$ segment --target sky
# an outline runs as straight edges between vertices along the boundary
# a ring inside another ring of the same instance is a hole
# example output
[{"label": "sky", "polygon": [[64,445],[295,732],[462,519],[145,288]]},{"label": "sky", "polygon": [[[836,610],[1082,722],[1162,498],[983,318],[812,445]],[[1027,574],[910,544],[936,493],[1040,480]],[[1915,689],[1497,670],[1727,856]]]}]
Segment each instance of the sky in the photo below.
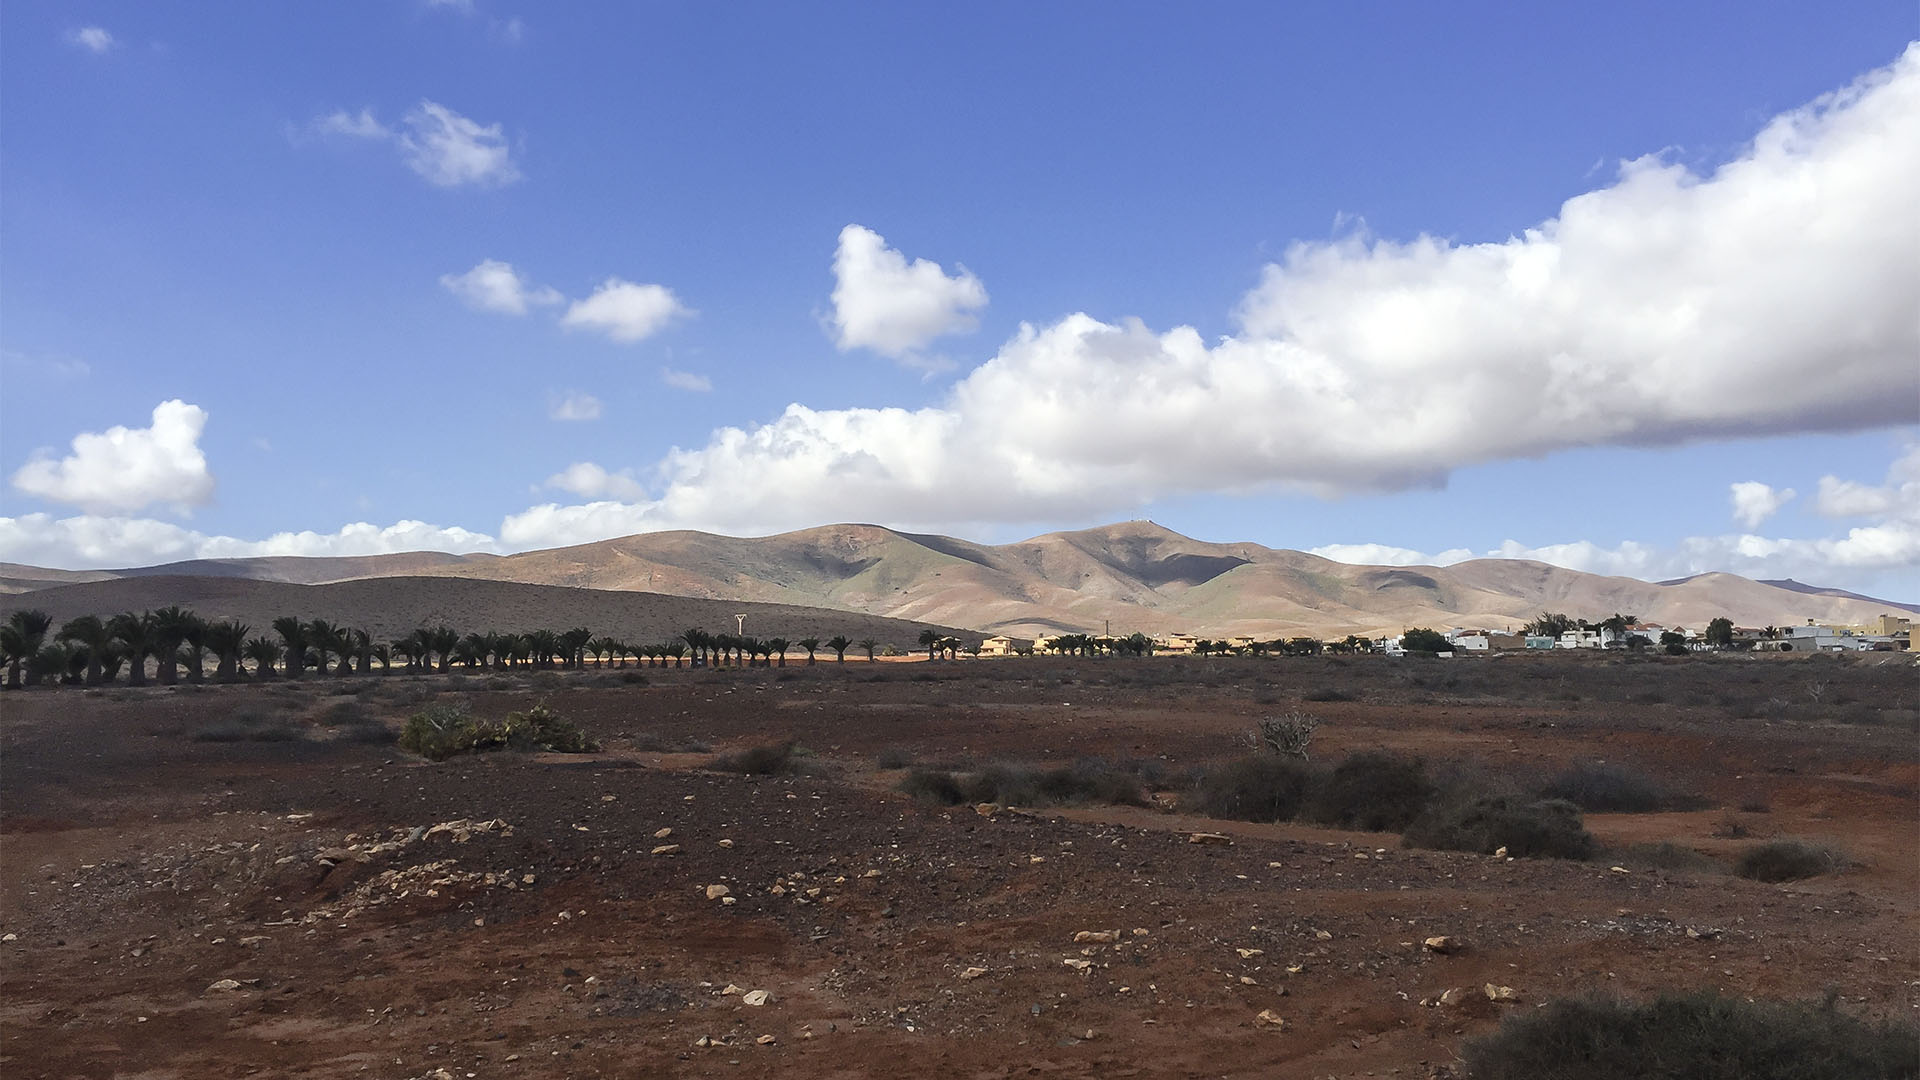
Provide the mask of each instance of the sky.
[{"label": "sky", "polygon": [[758,535],[852,520],[994,542],[1141,517],[1211,542],[1251,541],[1355,562],[1444,563],[1495,555],[1656,580],[1721,570],[1920,601],[1920,28],[1912,4],[1317,5],[1092,3],[535,5],[511,0],[395,0],[296,5],[12,1],[0,21],[0,559],[65,568],[133,566],[196,557],[531,550],[667,528]]}]

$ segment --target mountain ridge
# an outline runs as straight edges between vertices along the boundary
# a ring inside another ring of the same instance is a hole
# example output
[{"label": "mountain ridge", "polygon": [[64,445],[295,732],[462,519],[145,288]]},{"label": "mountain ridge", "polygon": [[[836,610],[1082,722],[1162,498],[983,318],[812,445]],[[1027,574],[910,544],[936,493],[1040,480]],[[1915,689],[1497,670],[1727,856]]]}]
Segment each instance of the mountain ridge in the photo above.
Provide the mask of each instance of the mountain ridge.
[{"label": "mountain ridge", "polygon": [[1020,635],[1072,632],[1277,636],[1393,633],[1411,626],[1513,628],[1547,610],[1596,620],[1621,611],[1661,624],[1698,626],[1719,615],[1754,626],[1803,621],[1862,623],[1882,614],[1920,615],[1920,608],[1792,582],[1761,582],[1721,572],[1657,583],[1574,571],[1530,560],[1474,559],[1448,566],[1375,566],[1340,563],[1303,551],[1192,539],[1149,520],[1047,533],[999,546],[866,524],[830,525],[751,539],[691,531],[649,533],[503,556],[424,552],[339,558],[214,560],[116,571],[54,571],[0,563],[0,583],[17,592],[63,583],[177,573],[180,567],[211,566],[219,576],[307,584],[402,576],[487,580],[738,602],[777,603]]}]

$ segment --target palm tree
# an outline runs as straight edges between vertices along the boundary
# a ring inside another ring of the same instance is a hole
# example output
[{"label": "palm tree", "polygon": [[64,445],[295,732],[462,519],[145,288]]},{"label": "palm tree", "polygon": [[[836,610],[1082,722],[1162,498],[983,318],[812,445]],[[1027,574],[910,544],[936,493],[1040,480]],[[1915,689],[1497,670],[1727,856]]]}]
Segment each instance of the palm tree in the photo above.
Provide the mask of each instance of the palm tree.
[{"label": "palm tree", "polygon": [[342,662],[337,670],[336,675],[347,675],[352,669],[352,661],[358,660],[358,672],[362,675],[371,674],[372,643],[369,633],[363,629],[342,627],[340,638],[340,647]]},{"label": "palm tree", "polygon": [[45,677],[52,677],[57,683],[70,684],[80,681],[74,666],[75,659],[83,669],[85,660],[82,649],[71,649],[61,641],[56,640],[46,643],[26,661],[29,686],[35,684]]},{"label": "palm tree", "polygon": [[810,666],[815,663],[815,653],[820,643],[820,639],[813,637],[809,637],[797,640],[796,644],[807,652],[807,662]]},{"label": "palm tree", "polygon": [[[692,665],[696,667],[701,666],[703,653],[706,643],[709,639],[707,634],[702,630],[695,628],[683,631],[681,638],[689,652]],[[676,654],[676,666],[680,666],[677,661],[679,658]]]},{"label": "palm tree", "polygon": [[768,638],[766,645],[770,648],[770,658],[775,658],[778,666],[785,667],[786,653],[791,643],[788,639],[781,637]]},{"label": "palm tree", "polygon": [[670,641],[664,645],[662,650],[664,655],[672,658],[674,668],[682,667],[682,660],[687,651],[687,647],[682,641]]},{"label": "palm tree", "polygon": [[557,635],[562,656],[562,667],[582,667],[586,644],[593,639],[593,634],[588,628],[576,627]]},{"label": "palm tree", "polygon": [[438,656],[438,672],[444,674],[450,672],[453,651],[457,646],[461,636],[459,632],[448,626],[440,625],[427,632],[426,639],[434,654]]},{"label": "palm tree", "polygon": [[843,635],[837,635],[825,641],[825,645],[836,653],[836,662],[843,664],[845,653],[853,644],[852,640]]},{"label": "palm tree", "polygon": [[51,618],[46,612],[37,609],[15,611],[10,614],[5,628],[8,671],[7,688],[21,687],[21,670],[24,663],[28,667],[25,684],[29,686],[38,684],[39,677],[28,662],[40,651],[51,626]]},{"label": "palm tree", "polygon": [[204,638],[207,648],[214,653],[217,663],[215,676],[218,681],[231,682],[238,676],[238,665],[252,627],[230,620],[209,623],[205,630]]},{"label": "palm tree", "polygon": [[299,678],[303,672],[307,641],[306,625],[294,616],[284,616],[275,619],[271,625],[281,639],[286,660],[286,673],[289,678]]},{"label": "palm tree", "polygon": [[208,647],[206,636],[208,621],[190,610],[182,627],[182,643],[187,670],[187,677],[190,684],[204,681],[203,659]]},{"label": "palm tree", "polygon": [[112,635],[106,623],[96,615],[83,615],[67,621],[61,626],[58,636],[61,640],[74,642],[84,647],[87,652],[86,684],[90,686],[100,684],[103,665],[111,650],[112,644]]},{"label": "palm tree", "polygon": [[921,632],[917,640],[919,644],[928,649],[929,653],[929,661],[936,660],[942,637],[937,631],[929,629]]},{"label": "palm tree", "polygon": [[875,653],[878,643],[875,639],[868,638],[860,640],[857,644],[866,654],[867,658],[870,663],[875,661]]},{"label": "palm tree", "polygon": [[306,641],[316,655],[318,673],[323,676],[329,674],[329,657],[339,651],[341,628],[322,619],[315,619],[306,624]]},{"label": "palm tree", "polygon": [[285,651],[281,643],[265,637],[255,637],[245,643],[242,649],[242,655],[245,659],[254,661],[256,666],[254,675],[256,679],[271,678],[274,674],[275,664],[280,660]]},{"label": "palm tree", "polygon": [[941,638],[939,645],[948,655],[950,659],[957,659],[958,651],[961,644],[960,639],[951,636]]},{"label": "palm tree", "polygon": [[150,614],[150,636],[158,665],[158,680],[163,686],[177,683],[181,646],[186,639],[188,628],[194,620],[193,614],[175,605],[156,610]]},{"label": "palm tree", "polygon": [[150,617],[129,612],[112,617],[108,625],[113,638],[119,645],[119,651],[123,653],[129,664],[129,685],[137,687],[146,685],[145,663],[152,649]]}]

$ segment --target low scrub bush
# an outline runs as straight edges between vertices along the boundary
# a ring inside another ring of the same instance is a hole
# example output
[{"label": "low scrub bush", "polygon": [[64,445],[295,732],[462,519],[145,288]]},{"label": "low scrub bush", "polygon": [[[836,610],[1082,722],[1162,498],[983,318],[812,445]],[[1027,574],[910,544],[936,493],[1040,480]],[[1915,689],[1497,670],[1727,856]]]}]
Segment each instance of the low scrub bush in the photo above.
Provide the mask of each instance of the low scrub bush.
[{"label": "low scrub bush", "polygon": [[1779,883],[1815,877],[1845,869],[1849,861],[1843,853],[1828,846],[1795,839],[1782,839],[1755,845],[1742,852],[1735,864],[1735,873],[1742,877],[1768,883]]},{"label": "low scrub bush", "polygon": [[1544,798],[1565,800],[1588,812],[1646,813],[1667,810],[1700,809],[1706,801],[1696,796],[1677,794],[1655,779],[1631,767],[1614,763],[1588,762],[1573,765],[1549,780],[1538,793]]},{"label": "low scrub bush", "polygon": [[457,754],[506,749],[585,753],[600,749],[578,726],[560,716],[543,703],[523,712],[513,713],[500,721],[475,717],[466,706],[455,704],[434,705],[410,716],[397,741],[402,748],[439,762]]},{"label": "low scrub bush", "polygon": [[914,764],[915,758],[911,752],[901,748],[888,748],[881,751],[876,757],[876,766],[881,769],[895,769],[906,768]]},{"label": "low scrub bush", "polygon": [[1476,1080],[1650,1080],[1683,1077],[1693,1080],[1890,1080],[1920,1076],[1920,1028],[1896,1021],[1870,1023],[1840,1012],[1831,1000],[1823,1004],[1745,1000],[1706,992],[1664,995],[1640,1004],[1609,998],[1564,999],[1510,1016],[1494,1033],[1468,1041],[1463,1054],[1466,1075]]},{"label": "low scrub bush", "polygon": [[795,761],[797,745],[793,740],[780,743],[759,745],[716,757],[711,764],[713,768],[723,771],[766,776],[790,774],[796,771]]},{"label": "low scrub bush", "polygon": [[1348,702],[1356,700],[1353,694],[1343,690],[1334,688],[1322,688],[1307,692],[1303,696],[1303,700],[1310,702]]},{"label": "low scrub bush", "polygon": [[954,773],[932,769],[914,769],[896,785],[898,790],[922,801],[947,806],[959,805],[968,801],[967,794]]},{"label": "low scrub bush", "polygon": [[1421,761],[1380,751],[1363,751],[1347,757],[1319,782],[1307,808],[1307,816],[1316,823],[1371,831],[1401,831],[1425,810],[1435,792]]},{"label": "low scrub bush", "polygon": [[1061,768],[1038,769],[1022,765],[993,764],[970,774],[931,769],[915,769],[900,783],[899,789],[923,800],[944,805],[967,803],[996,803],[1013,806],[1052,806],[1094,803],[1132,805],[1146,804],[1138,775],[1100,759],[1089,758]]},{"label": "low scrub bush", "polygon": [[1267,754],[1257,754],[1238,758],[1208,770],[1201,776],[1189,796],[1188,805],[1199,813],[1214,817],[1260,822],[1290,820],[1299,814],[1313,792],[1317,776],[1313,768],[1300,759]]},{"label": "low scrub bush", "polygon": [[1667,841],[1636,844],[1613,854],[1617,862],[1637,868],[1687,872],[1716,872],[1725,869],[1718,861],[1693,849]]},{"label": "low scrub bush", "polygon": [[204,725],[193,732],[192,739],[202,742],[283,742],[301,738],[301,729],[288,720],[272,717],[253,710],[238,710],[224,719]]},{"label": "low scrub bush", "polygon": [[1598,847],[1594,838],[1585,830],[1579,809],[1572,803],[1556,799],[1535,800],[1509,795],[1443,798],[1407,827],[1402,840],[1410,847],[1477,852],[1488,855],[1503,846],[1511,857],[1552,857],[1579,860],[1591,859]]},{"label": "low scrub bush", "polygon": [[710,753],[712,749],[710,744],[702,740],[689,738],[675,740],[653,733],[642,732],[632,737],[631,744],[634,749],[644,752],[663,753]]}]

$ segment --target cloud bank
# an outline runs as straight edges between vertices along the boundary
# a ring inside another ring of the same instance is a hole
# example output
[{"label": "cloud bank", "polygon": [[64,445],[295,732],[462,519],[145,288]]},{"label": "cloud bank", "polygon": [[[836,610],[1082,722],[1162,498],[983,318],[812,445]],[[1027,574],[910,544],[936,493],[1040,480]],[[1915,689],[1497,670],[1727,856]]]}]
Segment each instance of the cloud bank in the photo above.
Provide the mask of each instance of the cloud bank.
[{"label": "cloud bank", "polygon": [[316,120],[312,126],[318,134],[393,143],[408,168],[436,187],[480,186],[497,188],[522,179],[501,124],[483,125],[432,100],[421,100],[395,128],[379,121],[370,108],[352,114],[340,109]]}]

